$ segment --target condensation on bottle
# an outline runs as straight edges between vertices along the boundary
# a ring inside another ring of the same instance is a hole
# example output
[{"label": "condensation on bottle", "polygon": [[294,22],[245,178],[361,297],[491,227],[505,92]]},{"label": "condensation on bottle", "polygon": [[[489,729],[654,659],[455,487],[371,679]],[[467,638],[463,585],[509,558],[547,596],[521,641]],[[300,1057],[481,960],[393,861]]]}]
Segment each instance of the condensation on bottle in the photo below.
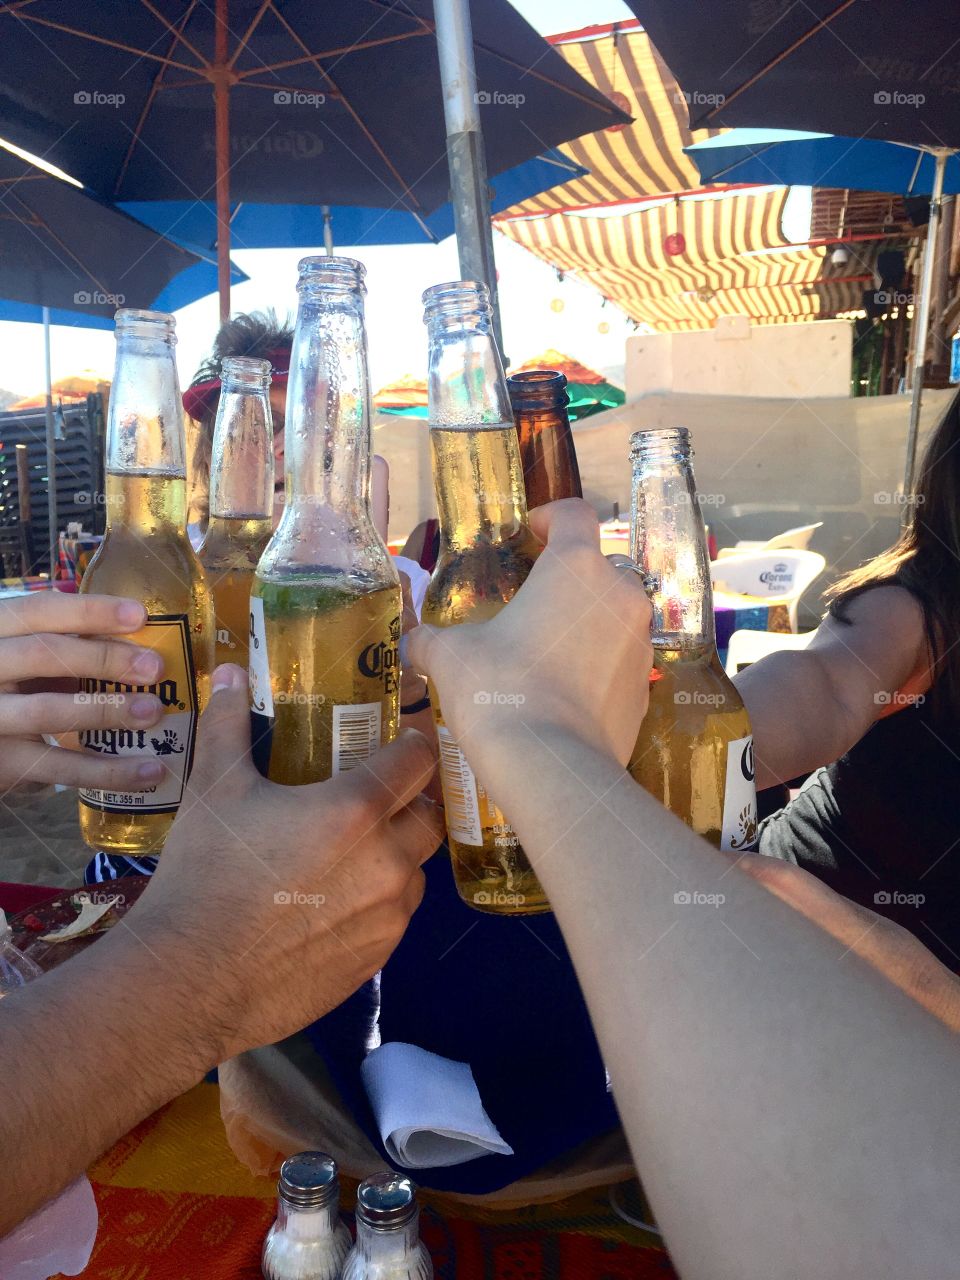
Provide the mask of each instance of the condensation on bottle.
[{"label": "condensation on bottle", "polygon": [[277,1218],[267,1234],[262,1253],[262,1274],[265,1280],[338,1280],[351,1244],[350,1232],[339,1216],[339,1186],[337,1166],[332,1157],[320,1151],[305,1151],[289,1157],[281,1167],[278,1185]]},{"label": "condensation on bottle", "polygon": [[419,1214],[415,1186],[409,1178],[392,1172],[384,1172],[365,1179],[358,1189],[356,1213],[357,1238],[342,1270],[342,1280],[433,1280],[434,1272],[430,1256],[419,1237]]}]

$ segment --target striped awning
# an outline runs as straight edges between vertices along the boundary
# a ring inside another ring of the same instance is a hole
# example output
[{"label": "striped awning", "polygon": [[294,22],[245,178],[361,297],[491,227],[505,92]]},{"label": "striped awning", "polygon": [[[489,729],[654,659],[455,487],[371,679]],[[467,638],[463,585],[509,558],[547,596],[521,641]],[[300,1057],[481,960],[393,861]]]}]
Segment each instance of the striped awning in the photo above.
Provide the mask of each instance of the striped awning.
[{"label": "striped awning", "polygon": [[699,188],[701,184],[696,166],[683,152],[684,147],[720,131],[700,130],[692,134],[687,125],[687,104],[677,82],[636,20],[605,28],[595,28],[581,34],[583,39],[565,36],[551,38],[551,43],[575,70],[635,118],[631,125],[616,126],[576,139],[559,149],[589,171],[588,175],[553,188],[510,208],[508,215],[617,202]]}]

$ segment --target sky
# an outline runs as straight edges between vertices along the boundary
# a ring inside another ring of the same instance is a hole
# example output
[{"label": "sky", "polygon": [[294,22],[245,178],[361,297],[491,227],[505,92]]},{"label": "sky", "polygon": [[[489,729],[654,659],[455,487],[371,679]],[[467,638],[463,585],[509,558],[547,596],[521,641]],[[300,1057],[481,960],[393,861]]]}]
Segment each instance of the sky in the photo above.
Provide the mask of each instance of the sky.
[{"label": "sky", "polygon": [[[603,308],[599,294],[569,278],[560,283],[554,270],[499,234],[495,236],[505,351],[512,363],[521,363],[551,346],[600,370],[622,384],[625,339],[633,332],[633,325],[612,305]],[[406,374],[424,376],[426,353],[420,296],[428,285],[460,277],[453,237],[437,245],[352,247],[337,245],[337,251],[361,259],[368,269],[367,320],[372,388],[376,389]],[[232,289],[232,309],[238,312],[273,306],[281,315],[295,312],[296,263],[300,257],[323,246],[306,246],[297,250],[235,250],[231,257],[250,279]],[[41,326],[0,322],[0,388],[23,395],[41,391],[45,382]],[[515,7],[543,34],[555,34],[591,25],[629,19],[634,15],[618,0],[511,0]],[[113,366],[114,340],[111,332],[54,326],[51,332],[51,362],[53,379],[86,371],[109,377]],[[218,323],[218,300],[214,294],[176,312],[180,379],[185,386],[208,351]]]}]

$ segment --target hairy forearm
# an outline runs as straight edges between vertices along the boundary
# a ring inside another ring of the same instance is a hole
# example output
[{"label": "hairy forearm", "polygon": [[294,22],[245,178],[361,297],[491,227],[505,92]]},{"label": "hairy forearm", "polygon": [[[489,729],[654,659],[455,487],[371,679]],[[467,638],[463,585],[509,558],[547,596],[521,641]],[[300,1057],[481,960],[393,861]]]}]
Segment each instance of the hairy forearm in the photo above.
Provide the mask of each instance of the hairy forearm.
[{"label": "hairy forearm", "polygon": [[217,1058],[203,992],[208,980],[192,966],[189,951],[179,959],[158,933],[138,925],[136,935],[120,924],[83,954],[0,1002],[0,1158],[7,1175],[0,1203],[0,1237],[70,1183],[116,1140],[155,1109],[197,1082]]},{"label": "hairy forearm", "polygon": [[835,760],[852,745],[858,735],[851,735],[846,709],[838,701],[821,663],[813,653],[801,651],[775,653],[747,667],[733,679],[748,711],[754,737],[757,790],[789,780]]},{"label": "hairy forearm", "polygon": [[474,749],[475,767],[508,815],[537,868],[562,926],[596,1027],[634,1155],[676,1262],[685,1280],[761,1280],[809,1275],[811,1257],[823,1275],[889,1280],[949,1274],[960,1242],[948,1191],[960,1171],[960,1129],[951,1100],[960,1081],[960,1046],[946,1029],[860,960],[755,883],[663,810],[615,764],[569,735],[517,726],[509,737]]}]

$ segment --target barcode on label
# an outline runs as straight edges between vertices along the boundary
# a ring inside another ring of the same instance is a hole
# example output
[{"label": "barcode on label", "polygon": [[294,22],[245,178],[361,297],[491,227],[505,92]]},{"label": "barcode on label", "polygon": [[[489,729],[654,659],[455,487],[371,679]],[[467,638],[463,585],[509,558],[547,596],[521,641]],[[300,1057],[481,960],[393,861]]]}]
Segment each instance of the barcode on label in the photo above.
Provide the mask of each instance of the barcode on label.
[{"label": "barcode on label", "polygon": [[380,702],[363,704],[347,705],[334,705],[333,713],[332,772],[334,776],[353,768],[370,758],[380,748],[382,706]]},{"label": "barcode on label", "polygon": [[449,730],[444,725],[437,725],[439,743],[441,772],[447,825],[450,836],[457,841],[468,845],[483,846],[476,778]]}]

